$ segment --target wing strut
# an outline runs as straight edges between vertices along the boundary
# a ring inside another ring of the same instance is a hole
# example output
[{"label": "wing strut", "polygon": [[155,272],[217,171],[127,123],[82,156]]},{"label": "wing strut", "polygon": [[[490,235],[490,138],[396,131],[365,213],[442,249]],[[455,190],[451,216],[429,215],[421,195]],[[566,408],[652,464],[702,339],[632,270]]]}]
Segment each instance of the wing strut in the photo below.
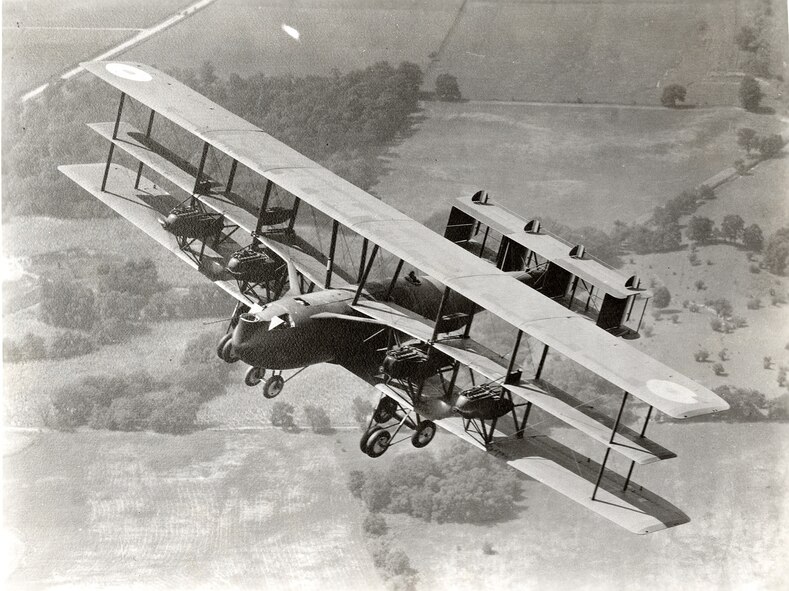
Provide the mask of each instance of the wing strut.
[{"label": "wing strut", "polygon": [[200,163],[196,174],[194,188],[192,194],[196,195],[201,186],[201,179],[204,169],[208,151],[210,145],[206,140],[203,147]]},{"label": "wing strut", "polygon": [[[645,418],[644,424],[639,435],[640,439],[644,437],[653,409],[653,406],[650,405]],[[625,481],[623,488],[623,492],[626,491],[635,465],[635,461],[631,461],[631,462]]]},{"label": "wing strut", "polygon": [[534,379],[539,380],[544,367],[547,356],[549,349],[548,345],[545,345],[540,360],[536,374]]},{"label": "wing strut", "polygon": [[397,280],[402,269],[404,263],[403,259],[399,259],[397,266],[391,281],[384,297],[384,301],[388,301],[390,299],[392,292],[396,285]]},{"label": "wing strut", "polygon": [[332,231],[329,255],[327,260],[326,275],[324,285],[325,289],[330,289],[331,280],[333,271],[337,237],[339,225],[338,220],[333,220]]},{"label": "wing strut", "polygon": [[[148,124],[146,129],[145,138],[149,139],[151,134],[155,115],[155,110],[151,108]],[[135,189],[138,189],[141,177],[143,171],[144,165],[141,160],[138,165],[137,175],[134,186]]]},{"label": "wing strut", "polygon": [[[121,92],[117,115],[113,131],[112,139],[117,138],[118,130],[120,125],[122,112],[126,95],[124,92]],[[105,190],[107,180],[112,162],[112,159],[114,151],[114,143],[110,142],[110,146],[107,161],[101,185],[101,191]]]},{"label": "wing strut", "polygon": [[[628,392],[625,390],[618,414],[611,433],[609,443],[613,443],[617,428],[618,428],[628,396]],[[611,448],[607,446],[603,461],[600,468],[594,490],[591,499],[594,501],[601,481],[610,452]]]},{"label": "wing strut", "polygon": [[229,173],[227,184],[226,183],[225,195],[229,196],[232,190],[233,185],[238,163],[237,159],[233,159]]},{"label": "wing strut", "polygon": [[368,277],[373,265],[376,255],[379,249],[378,245],[374,243],[373,249],[366,267],[362,276],[360,279],[358,287],[354,297],[352,305],[355,306],[358,302],[359,297],[360,297],[363,290]]}]

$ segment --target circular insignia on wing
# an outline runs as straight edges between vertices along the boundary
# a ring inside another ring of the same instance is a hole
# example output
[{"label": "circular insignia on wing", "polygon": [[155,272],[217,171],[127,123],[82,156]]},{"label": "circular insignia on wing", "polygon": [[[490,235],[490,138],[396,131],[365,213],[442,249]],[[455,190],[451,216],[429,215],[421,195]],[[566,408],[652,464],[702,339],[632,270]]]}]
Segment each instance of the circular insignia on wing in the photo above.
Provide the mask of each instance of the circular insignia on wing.
[{"label": "circular insignia on wing", "polygon": [[669,400],[681,403],[693,403],[698,402],[698,396],[694,391],[687,387],[667,380],[651,379],[646,384],[648,389],[657,395]]},{"label": "circular insignia on wing", "polygon": [[119,77],[138,82],[147,82],[152,80],[152,76],[141,69],[129,64],[119,63],[113,63],[106,64],[107,71]]}]

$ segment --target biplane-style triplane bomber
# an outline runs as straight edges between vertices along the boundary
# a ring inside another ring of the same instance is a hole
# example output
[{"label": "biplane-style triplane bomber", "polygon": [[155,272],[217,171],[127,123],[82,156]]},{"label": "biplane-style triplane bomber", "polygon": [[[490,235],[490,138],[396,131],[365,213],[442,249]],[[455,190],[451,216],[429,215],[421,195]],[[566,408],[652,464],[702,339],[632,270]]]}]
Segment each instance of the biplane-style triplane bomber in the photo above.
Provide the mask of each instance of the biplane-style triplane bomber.
[{"label": "biplane-style triplane bomber", "polygon": [[[409,440],[419,449],[431,442],[438,426],[632,532],[645,534],[690,521],[680,509],[631,480],[634,466],[672,458],[675,454],[644,436],[653,409],[678,419],[726,410],[729,406],[717,395],[629,345],[628,338],[636,338],[649,296],[636,277],[626,278],[590,257],[581,245],[568,244],[544,231],[537,219],[526,221],[492,202],[484,191],[461,198],[453,205],[443,237],[343,179],[162,72],[138,63],[90,62],[82,66],[121,92],[116,121],[89,125],[110,142],[107,162],[60,166],[63,173],[238,300],[227,330],[217,344],[221,359],[250,365],[244,381],[272,399],[284,389],[283,372],[321,363],[337,363],[378,389],[379,401],[359,446],[369,457],[379,457],[392,445]],[[550,349],[623,390],[615,418],[546,381],[542,375]],[[605,447],[599,463],[535,429],[528,421],[533,407],[566,423]],[[512,348],[503,356],[471,337],[475,316],[497,323],[496,339],[507,336]],[[643,426],[625,427],[621,417],[630,396],[644,403]],[[624,476],[611,468],[610,452],[621,455],[629,469]],[[156,174],[156,183],[142,175]]]}]

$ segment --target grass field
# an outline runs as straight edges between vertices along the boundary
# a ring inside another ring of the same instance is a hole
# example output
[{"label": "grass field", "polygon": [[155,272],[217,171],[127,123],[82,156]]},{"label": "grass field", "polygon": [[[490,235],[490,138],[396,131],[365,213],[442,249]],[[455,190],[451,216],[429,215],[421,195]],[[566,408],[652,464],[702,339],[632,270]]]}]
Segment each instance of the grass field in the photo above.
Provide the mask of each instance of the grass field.
[{"label": "grass field", "polygon": [[[654,207],[709,178],[741,156],[741,150],[736,144],[736,128],[751,127],[762,133],[776,133],[782,125],[774,118],[748,114],[739,109],[694,110],[638,109],[592,106],[541,106],[537,105],[473,103],[424,103],[423,119],[415,126],[418,131],[390,150],[389,171],[373,189],[378,196],[422,222],[447,209],[450,201],[485,188],[495,200],[523,216],[551,217],[573,227],[591,225],[607,230],[616,218],[628,222],[650,216]],[[768,201],[774,204],[780,199],[780,178],[775,178],[775,198]],[[441,229],[445,221],[445,213],[440,215]],[[777,166],[785,172],[786,162]]]},{"label": "grass field", "polygon": [[572,102],[578,99],[588,102],[659,104],[662,85],[678,82],[689,86],[688,102],[700,104],[736,104],[736,80],[727,79],[725,73],[737,67],[737,51],[732,41],[737,22],[736,2],[729,0],[692,2],[674,1],[656,3],[622,0],[613,2],[545,2],[499,3],[493,11],[490,2],[468,2],[431,69],[434,73],[449,72],[458,76],[464,96],[475,99],[518,100]]},{"label": "grass field", "polygon": [[89,59],[133,36],[138,29],[152,25],[178,9],[189,4],[188,0],[103,0],[99,3],[88,0],[71,0],[64,2],[49,0],[7,0],[2,3],[3,28],[3,96],[6,101],[34,88],[82,61]]},{"label": "grass field", "polygon": [[[346,72],[386,60],[394,64],[409,60],[425,67],[429,61],[428,55],[438,47],[451,24],[461,0],[422,0],[406,3],[393,0],[343,0],[286,2],[282,0],[223,0],[178,26],[129,52],[128,57],[165,68],[174,67],[194,68],[209,59],[224,76],[232,72],[247,75],[260,72],[269,75],[329,75],[334,68]],[[281,30],[282,23],[298,29],[301,37],[296,41]]]},{"label": "grass field", "polygon": [[[185,588],[382,589],[359,529],[367,511],[344,488],[348,470],[376,464],[356,451],[358,432],[340,432],[327,436],[266,431],[204,431],[181,437],[100,432],[13,435],[29,439],[4,458],[5,535],[11,537],[15,567],[9,588],[87,588],[128,587]],[[524,481],[525,496],[517,519],[492,526],[426,524],[405,516],[386,516],[396,545],[405,550],[420,573],[420,589],[477,589],[486,584],[523,589],[674,589],[775,589],[788,572],[780,560],[789,529],[786,499],[789,431],[786,425],[654,425],[651,435],[679,453],[679,458],[637,470],[635,479],[685,508],[693,521],[676,529],[640,537],[616,528],[536,482]],[[400,453],[421,453],[407,447],[390,451],[380,462],[389,462]],[[481,552],[483,541],[491,542],[496,553],[487,557]],[[432,447],[443,448],[452,438],[442,434]]]},{"label": "grass field", "polygon": [[[789,328],[787,304],[772,305],[770,291],[789,299],[789,281],[785,276],[780,278],[763,271],[757,274],[751,273],[744,252],[731,245],[722,244],[700,247],[697,253],[702,265],[691,266],[687,252],[656,254],[634,257],[635,264],[626,266],[625,272],[638,272],[646,283],[652,279],[668,288],[672,296],[671,304],[660,321],[656,321],[648,314],[644,321],[653,327],[654,335],[632,343],[672,367],[710,387],[731,384],[746,388],[754,388],[770,396],[782,395],[787,389],[779,387],[776,379],[778,365],[789,365]],[[728,334],[713,331],[709,323],[715,315],[710,309],[692,313],[682,307],[683,300],[702,304],[706,299],[726,298],[731,302],[735,316],[746,318],[747,326]],[[710,367],[719,361],[718,352],[726,348],[729,359],[722,362],[727,373],[716,377]],[[696,363],[692,355],[702,347],[710,352],[710,363]],[[750,297],[759,297],[763,306],[756,310],[748,310],[746,305]],[[775,365],[769,371],[763,368],[764,356],[771,356]],[[697,280],[703,281],[707,289],[699,291],[694,285]],[[670,320],[674,313],[679,317],[677,325]]]}]

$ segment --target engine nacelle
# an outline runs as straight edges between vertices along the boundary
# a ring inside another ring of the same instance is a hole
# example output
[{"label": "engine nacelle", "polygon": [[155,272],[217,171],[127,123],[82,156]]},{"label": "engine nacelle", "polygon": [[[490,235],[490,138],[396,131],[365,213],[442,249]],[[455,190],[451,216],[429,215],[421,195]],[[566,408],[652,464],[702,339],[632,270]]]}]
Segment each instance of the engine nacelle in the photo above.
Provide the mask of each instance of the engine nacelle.
[{"label": "engine nacelle", "polygon": [[270,249],[256,245],[250,245],[233,253],[226,267],[227,271],[239,281],[259,283],[265,282],[275,278],[277,270],[285,263]]},{"label": "engine nacelle", "polygon": [[202,239],[213,236],[219,236],[224,226],[224,218],[221,214],[206,212],[198,207],[178,207],[171,210],[168,216],[161,223],[165,230],[179,237]]},{"label": "engine nacelle", "polygon": [[467,389],[460,393],[455,403],[454,408],[461,416],[467,419],[490,420],[498,418],[512,411],[514,407],[513,403],[507,398],[502,397],[500,393],[500,386],[488,384],[484,384],[479,386]]},{"label": "engine nacelle", "polygon": [[425,379],[436,373],[441,367],[447,364],[446,356],[436,351],[429,355],[427,351],[415,345],[405,345],[388,350],[380,370],[395,379],[406,379],[417,381]]}]

